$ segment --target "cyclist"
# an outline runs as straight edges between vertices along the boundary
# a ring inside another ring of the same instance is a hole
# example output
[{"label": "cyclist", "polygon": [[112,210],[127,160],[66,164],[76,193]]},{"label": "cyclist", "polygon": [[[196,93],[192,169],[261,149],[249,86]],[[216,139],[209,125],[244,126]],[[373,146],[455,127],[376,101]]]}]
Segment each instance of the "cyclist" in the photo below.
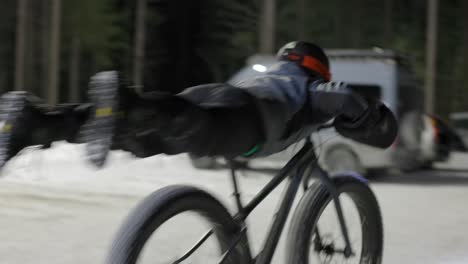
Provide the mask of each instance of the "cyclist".
[{"label": "cyclist", "polygon": [[[282,150],[291,144],[309,135],[321,124],[334,119],[334,126],[340,134],[358,141],[378,147],[385,148],[392,144],[396,135],[397,126],[391,111],[380,102],[374,99],[361,97],[351,92],[344,84],[331,82],[331,77],[328,58],[320,47],[314,44],[302,41],[296,41],[287,44],[277,52],[278,62],[267,71],[264,75],[243,81],[235,86],[224,83],[207,84],[188,88],[176,95],[156,93],[138,94],[127,88],[120,88],[119,116],[113,141],[113,148],[127,150],[139,157],[147,157],[161,153],[172,154],[187,152],[200,156],[212,156],[217,155],[229,157],[243,156],[250,157],[268,155]],[[53,141],[62,140],[76,143],[80,128],[88,118],[93,118],[93,104],[61,105],[51,108],[45,106],[31,96],[27,96],[25,105],[8,130],[11,135],[4,160],[8,160],[25,147],[32,145],[43,145],[47,148]]]}]

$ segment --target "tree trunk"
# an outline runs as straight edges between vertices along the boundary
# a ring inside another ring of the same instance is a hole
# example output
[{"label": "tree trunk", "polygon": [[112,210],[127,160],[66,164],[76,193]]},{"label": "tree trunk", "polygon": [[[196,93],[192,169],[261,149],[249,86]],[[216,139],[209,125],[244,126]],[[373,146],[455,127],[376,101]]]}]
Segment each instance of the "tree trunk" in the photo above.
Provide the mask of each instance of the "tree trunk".
[{"label": "tree trunk", "polygon": [[387,46],[391,44],[393,36],[393,0],[385,0],[384,5],[384,46]]},{"label": "tree trunk", "polygon": [[144,74],[144,67],[145,45],[145,32],[146,26],[145,28],[146,5],[146,0],[137,0],[136,15],[136,27],[134,41],[134,56],[133,79],[133,85],[135,85],[139,91],[142,91],[143,82]]},{"label": "tree trunk", "polygon": [[465,80],[465,85],[468,85],[468,49],[467,51],[468,43],[468,1],[462,1],[462,7],[463,13],[462,11],[463,17],[463,21],[462,44],[463,50],[462,48],[463,55],[462,53],[464,63],[463,68],[464,72],[463,76]]},{"label": "tree trunk", "polygon": [[296,0],[297,8],[297,14],[298,18],[297,21],[298,39],[301,40],[305,40],[306,36],[306,10],[306,0]]},{"label": "tree trunk", "polygon": [[15,65],[15,80],[14,89],[18,91],[19,90],[24,90],[24,85],[25,63],[25,42],[26,20],[27,4],[27,0],[18,0],[17,12],[16,29],[16,42]]},{"label": "tree trunk", "polygon": [[344,21],[345,21],[344,13],[345,6],[347,2],[342,0],[337,0],[337,5],[338,7],[333,17],[334,23],[334,34],[335,34],[334,38],[336,43],[340,43],[334,48],[342,48],[342,45],[347,42],[345,42],[344,34],[346,25]]},{"label": "tree trunk", "polygon": [[41,83],[42,87],[41,91],[39,95],[42,97],[46,97],[48,91],[49,79],[48,81],[49,63],[49,53],[50,27],[50,0],[42,0],[42,8],[41,29],[41,33],[42,37],[41,42],[41,69],[41,73],[42,79]]},{"label": "tree trunk", "polygon": [[168,25],[171,27],[171,31],[168,35],[169,46],[168,49],[170,55],[169,59],[170,61],[167,65],[176,69],[176,73],[168,73],[169,76],[174,76],[174,80],[167,80],[171,85],[170,92],[179,92],[189,86],[200,83],[196,81],[199,76],[194,76],[194,67],[198,67],[196,55],[198,56],[196,48],[198,44],[197,36],[200,31],[200,25],[193,21],[200,21],[201,17],[200,7],[201,9],[203,6],[204,0],[181,0],[177,1],[169,1]]},{"label": "tree trunk", "polygon": [[352,44],[354,48],[360,48],[362,44],[362,38],[363,32],[361,31],[365,28],[361,25],[362,21],[362,18],[364,9],[363,5],[362,0],[354,0],[350,7],[351,7],[351,14],[348,14],[351,16],[352,22],[352,29],[350,39]]},{"label": "tree trunk", "polygon": [[58,92],[59,80],[59,75],[60,53],[60,40],[61,6],[61,0],[52,0],[52,14],[51,27],[50,52],[50,61],[49,76],[48,93],[47,95],[49,104],[54,105],[58,102],[59,90]]},{"label": "tree trunk", "polygon": [[35,93],[36,85],[37,85],[35,81],[36,69],[35,65],[36,59],[36,54],[37,54],[35,50],[36,46],[36,40],[38,36],[36,29],[36,25],[35,21],[40,13],[35,10],[35,5],[39,2],[31,1],[27,1],[26,14],[25,36],[24,55],[24,74],[23,78],[24,90],[28,90],[30,92]]},{"label": "tree trunk", "polygon": [[80,74],[80,53],[81,49],[80,40],[77,36],[74,36],[72,40],[71,47],[70,63],[69,64],[70,67],[69,72],[69,101],[75,103],[80,102],[80,90],[79,86]]},{"label": "tree trunk", "polygon": [[428,113],[434,113],[434,94],[436,83],[436,73],[437,51],[437,32],[438,10],[438,0],[428,0],[427,15],[426,45],[426,65],[425,84],[426,88],[425,95],[425,111]]},{"label": "tree trunk", "polygon": [[362,28],[358,22],[359,18],[358,18],[360,7],[359,8],[360,2],[359,0],[336,0],[338,8],[333,16],[334,17],[335,35],[335,42],[339,44],[337,44],[336,48],[357,48],[360,42],[360,31]]},{"label": "tree trunk", "polygon": [[259,52],[262,54],[273,54],[275,46],[275,27],[276,5],[276,0],[263,0],[262,12],[261,17],[260,28],[260,32],[259,37],[260,35]]},{"label": "tree trunk", "polygon": [[468,108],[468,96],[466,92],[466,88],[468,87],[468,51],[466,47],[468,47],[468,1],[462,1],[462,6],[463,22],[462,33],[461,52],[460,56],[461,60],[460,67],[461,65],[461,70],[459,71],[460,75],[460,81],[457,88],[458,92],[457,95],[461,97],[459,101],[458,107],[456,111],[466,111]]}]

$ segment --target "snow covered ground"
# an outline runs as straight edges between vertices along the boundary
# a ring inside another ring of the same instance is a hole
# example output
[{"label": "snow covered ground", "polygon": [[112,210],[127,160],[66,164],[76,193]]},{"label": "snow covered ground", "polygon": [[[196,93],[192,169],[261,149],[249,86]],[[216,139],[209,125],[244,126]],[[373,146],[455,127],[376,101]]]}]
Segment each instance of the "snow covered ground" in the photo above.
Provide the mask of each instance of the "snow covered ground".
[{"label": "snow covered ground", "polygon": [[[109,245],[120,223],[132,208],[146,195],[163,186],[176,183],[193,184],[209,191],[222,200],[229,208],[233,209],[229,181],[225,170],[201,171],[193,170],[186,155],[172,157],[162,156],[138,160],[123,152],[112,153],[107,168],[96,170],[84,160],[82,146],[59,143],[52,148],[44,151],[31,150],[14,159],[3,169],[0,181],[0,263],[11,264],[29,263],[50,264],[103,263]],[[372,186],[381,204],[385,228],[385,242],[384,263],[436,263],[459,264],[468,262],[468,156],[457,155],[449,164],[436,171],[399,175],[380,176],[373,180]],[[251,240],[256,251],[262,243],[264,234],[267,230],[281,190],[277,190],[249,218]],[[268,170],[242,172],[241,185],[245,200],[252,197],[272,176]],[[282,244],[274,263],[283,263]]]}]

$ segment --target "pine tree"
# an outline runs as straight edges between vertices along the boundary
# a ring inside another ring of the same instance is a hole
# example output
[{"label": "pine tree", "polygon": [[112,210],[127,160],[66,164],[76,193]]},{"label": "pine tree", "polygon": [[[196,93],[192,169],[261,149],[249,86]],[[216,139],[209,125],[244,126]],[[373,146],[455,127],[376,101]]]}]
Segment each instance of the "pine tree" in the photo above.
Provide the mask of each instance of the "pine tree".
[{"label": "pine tree", "polygon": [[118,25],[120,14],[115,8],[112,0],[82,0],[80,1],[65,1],[64,4],[64,48],[68,57],[68,67],[67,71],[68,81],[67,90],[62,92],[69,95],[67,101],[77,102],[82,100],[81,96],[86,90],[86,84],[89,76],[100,70],[115,68],[115,63],[112,58],[112,53],[114,49],[122,46],[121,36],[122,32]]},{"label": "pine tree", "polygon": [[146,0],[137,0],[136,7],[135,33],[134,42],[134,51],[133,74],[133,84],[139,87],[143,85],[144,64],[145,46],[145,36],[146,28],[145,26],[147,5],[146,4]]},{"label": "pine tree", "polygon": [[26,24],[27,14],[28,0],[17,0],[17,10],[16,33],[15,70],[15,90],[24,90],[25,69],[26,35]]}]

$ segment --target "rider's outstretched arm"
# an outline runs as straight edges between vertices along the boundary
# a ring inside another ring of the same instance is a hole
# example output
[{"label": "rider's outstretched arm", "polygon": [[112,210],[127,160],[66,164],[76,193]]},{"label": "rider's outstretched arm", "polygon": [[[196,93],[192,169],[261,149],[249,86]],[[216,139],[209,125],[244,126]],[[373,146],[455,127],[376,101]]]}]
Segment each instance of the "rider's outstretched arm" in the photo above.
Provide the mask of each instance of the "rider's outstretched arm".
[{"label": "rider's outstretched arm", "polygon": [[316,122],[322,123],[339,116],[343,117],[351,123],[355,122],[362,117],[370,107],[369,101],[351,91],[344,83],[338,82],[325,82],[327,83],[314,84],[310,87],[309,100],[313,120]]},{"label": "rider's outstretched arm", "polygon": [[309,96],[310,105],[312,109],[313,119],[325,122],[335,117],[334,123],[335,127],[340,134],[344,136],[365,144],[381,148],[388,148],[394,141],[398,131],[398,127],[394,114],[382,103],[374,98],[364,98],[352,92],[347,86],[340,83],[323,83],[313,87]]}]

